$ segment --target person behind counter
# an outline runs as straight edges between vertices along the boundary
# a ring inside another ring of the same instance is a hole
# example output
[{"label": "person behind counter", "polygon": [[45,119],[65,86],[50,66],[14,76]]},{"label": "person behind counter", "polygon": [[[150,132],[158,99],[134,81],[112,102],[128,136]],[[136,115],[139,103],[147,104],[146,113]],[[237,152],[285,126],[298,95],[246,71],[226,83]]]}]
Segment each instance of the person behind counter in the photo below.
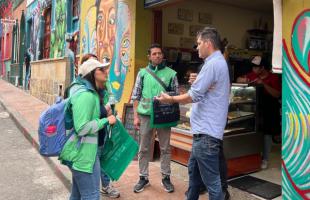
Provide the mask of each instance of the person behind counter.
[{"label": "person behind counter", "polygon": [[264,146],[263,151],[261,168],[265,170],[268,166],[269,154],[271,150],[272,144],[272,136],[281,132],[280,119],[280,106],[279,99],[281,95],[281,84],[279,78],[276,74],[272,74],[267,66],[270,66],[265,58],[257,55],[252,58],[251,63],[253,64],[252,68],[252,72],[249,73],[244,76],[237,78],[237,82],[241,83],[262,84],[264,88],[262,99],[262,107],[264,142]]}]

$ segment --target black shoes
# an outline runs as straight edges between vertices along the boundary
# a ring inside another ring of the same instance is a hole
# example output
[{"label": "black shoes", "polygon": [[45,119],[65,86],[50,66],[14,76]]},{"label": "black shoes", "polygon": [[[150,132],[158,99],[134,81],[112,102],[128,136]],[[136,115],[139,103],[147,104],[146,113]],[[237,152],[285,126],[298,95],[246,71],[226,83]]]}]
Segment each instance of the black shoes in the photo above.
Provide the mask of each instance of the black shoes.
[{"label": "black shoes", "polygon": [[170,180],[170,176],[166,175],[167,176],[164,176],[162,180],[162,184],[166,192],[171,193],[174,191],[174,186],[171,182]]},{"label": "black shoes", "polygon": [[[134,192],[137,193],[141,192],[145,189],[144,188],[150,185],[149,180],[145,177],[141,176],[138,182],[134,187]],[[162,180],[162,184],[166,192],[170,193],[174,191],[174,187],[170,180],[170,176],[164,176]]]},{"label": "black shoes", "polygon": [[147,186],[151,185],[149,184],[149,180],[145,177],[141,176],[138,183],[134,186],[134,192],[137,193],[142,192],[146,186]]},{"label": "black shoes", "polygon": [[[227,189],[223,189],[223,194],[224,200],[230,200],[230,194]],[[203,194],[207,193],[208,192],[206,188],[203,186],[201,187],[200,188],[200,195]],[[186,198],[187,197],[188,191],[188,189],[185,193]]]},{"label": "black shoes", "polygon": [[[200,187],[199,195],[200,195],[204,194],[208,192],[205,186],[204,185]],[[188,193],[188,190],[186,190],[185,195],[186,197]]]}]

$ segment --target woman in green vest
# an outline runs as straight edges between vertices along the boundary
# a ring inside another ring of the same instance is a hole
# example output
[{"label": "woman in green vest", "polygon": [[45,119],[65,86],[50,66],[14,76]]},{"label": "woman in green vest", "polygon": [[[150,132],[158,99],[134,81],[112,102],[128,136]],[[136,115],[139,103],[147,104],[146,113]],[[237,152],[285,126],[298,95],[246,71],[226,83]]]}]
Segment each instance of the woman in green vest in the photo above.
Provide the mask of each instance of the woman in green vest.
[{"label": "woman in green vest", "polygon": [[90,58],[79,67],[79,75],[72,84],[69,91],[70,103],[66,114],[71,113],[73,121],[75,134],[72,135],[67,141],[59,158],[63,164],[68,165],[72,173],[72,188],[70,200],[78,200],[82,199],[89,200],[100,200],[100,158],[101,152],[98,152],[100,144],[102,134],[97,134],[109,124],[111,125],[115,124],[116,120],[115,116],[111,115],[107,117],[107,111],[103,105],[107,95],[105,88],[105,84],[108,78],[107,68],[111,63],[101,63],[95,59]]}]

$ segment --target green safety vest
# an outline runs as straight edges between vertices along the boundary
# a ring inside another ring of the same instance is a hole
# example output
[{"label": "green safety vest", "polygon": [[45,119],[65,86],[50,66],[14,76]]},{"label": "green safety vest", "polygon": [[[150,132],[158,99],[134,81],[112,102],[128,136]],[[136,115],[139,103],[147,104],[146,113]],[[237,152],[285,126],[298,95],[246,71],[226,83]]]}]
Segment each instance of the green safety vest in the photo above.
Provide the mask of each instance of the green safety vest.
[{"label": "green safety vest", "polygon": [[[138,105],[137,112],[142,115],[151,115],[151,102],[154,97],[160,95],[162,91],[163,93],[165,90],[157,80],[143,68],[143,69],[140,70],[139,74],[141,79],[142,89],[142,95]],[[161,67],[161,66],[155,68],[156,69],[151,69],[153,68],[150,64],[147,67],[149,68],[164,82],[167,87],[170,86],[171,83],[176,75],[176,72],[170,68],[165,66]]]},{"label": "green safety vest", "polygon": [[77,84],[70,89],[70,93],[77,90],[84,90],[84,91],[70,97],[70,102],[72,106],[72,116],[74,120],[74,128],[75,134],[72,135],[65,144],[60,156],[59,155],[59,159],[62,163],[71,166],[75,170],[88,173],[92,173],[94,164],[96,159],[98,144],[98,131],[108,124],[107,118],[100,119],[100,106],[99,97],[97,93],[89,86],[82,80],[76,80]]}]

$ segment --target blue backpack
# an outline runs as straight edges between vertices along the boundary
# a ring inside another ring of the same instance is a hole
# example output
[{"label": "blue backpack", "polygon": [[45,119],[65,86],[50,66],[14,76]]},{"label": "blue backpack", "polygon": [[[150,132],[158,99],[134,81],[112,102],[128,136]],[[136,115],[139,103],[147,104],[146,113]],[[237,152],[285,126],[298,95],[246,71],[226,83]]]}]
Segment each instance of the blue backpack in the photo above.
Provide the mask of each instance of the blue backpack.
[{"label": "blue backpack", "polygon": [[69,101],[68,99],[64,100],[58,97],[55,104],[52,105],[46,110],[42,113],[39,119],[39,127],[38,131],[39,139],[39,151],[41,155],[49,157],[54,156],[59,156],[66,142],[69,138],[74,132],[72,128],[74,126],[69,127],[65,127],[65,113],[66,105]]}]

